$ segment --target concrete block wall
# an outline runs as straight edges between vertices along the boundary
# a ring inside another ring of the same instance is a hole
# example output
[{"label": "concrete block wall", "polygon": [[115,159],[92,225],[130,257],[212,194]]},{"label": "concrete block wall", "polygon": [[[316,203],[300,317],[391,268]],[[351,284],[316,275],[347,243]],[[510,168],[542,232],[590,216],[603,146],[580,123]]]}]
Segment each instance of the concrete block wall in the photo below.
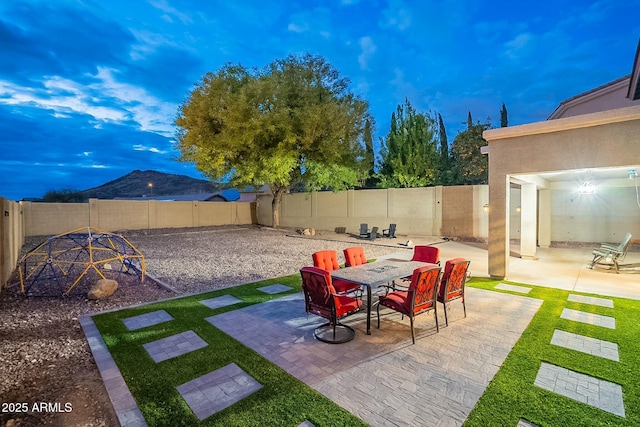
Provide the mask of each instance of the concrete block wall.
[{"label": "concrete block wall", "polygon": [[[345,227],[348,233],[358,233],[360,224],[367,223],[370,228],[378,226],[380,232],[392,223],[397,224],[397,233],[401,235],[415,235],[487,238],[488,232],[488,218],[483,208],[488,202],[487,186],[467,186],[445,187],[437,187],[386,189],[350,190],[341,192],[319,192],[287,194],[282,198],[281,225],[285,227],[311,228],[334,231],[336,227]],[[264,195],[258,199],[258,223],[271,226],[271,197]]]},{"label": "concrete block wall", "polygon": [[106,200],[92,199],[87,203],[54,203],[16,202],[0,197],[0,207],[2,211],[2,219],[0,223],[0,289],[7,283],[17,264],[25,237],[30,236],[51,236],[87,227],[108,231],[143,229],[190,227],[232,224],[250,224],[257,223],[256,203],[236,202],[166,202],[152,200],[146,201]]}]

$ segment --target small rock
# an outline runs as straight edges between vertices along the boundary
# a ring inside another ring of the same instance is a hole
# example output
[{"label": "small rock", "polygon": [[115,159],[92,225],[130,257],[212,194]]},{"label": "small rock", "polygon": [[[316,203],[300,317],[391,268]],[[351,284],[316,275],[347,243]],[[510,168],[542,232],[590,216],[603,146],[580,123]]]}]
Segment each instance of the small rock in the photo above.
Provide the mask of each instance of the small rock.
[{"label": "small rock", "polygon": [[87,295],[87,299],[93,300],[106,298],[113,294],[117,290],[118,286],[117,281],[110,279],[99,279],[96,283],[90,290]]},{"label": "small rock", "polygon": [[9,419],[6,423],[6,427],[14,427],[15,425],[15,420],[13,419]]}]

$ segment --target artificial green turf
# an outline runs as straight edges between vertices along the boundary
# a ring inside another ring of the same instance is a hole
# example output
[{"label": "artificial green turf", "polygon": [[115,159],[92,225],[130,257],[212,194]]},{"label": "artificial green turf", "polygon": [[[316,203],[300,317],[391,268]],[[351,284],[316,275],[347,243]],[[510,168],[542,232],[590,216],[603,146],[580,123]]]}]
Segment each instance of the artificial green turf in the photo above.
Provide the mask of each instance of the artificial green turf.
[{"label": "artificial green turf", "polygon": [[[270,295],[258,292],[256,288],[278,283],[293,287],[291,293],[300,292],[300,275],[284,277],[99,315],[93,318],[149,425],[154,426],[297,426],[306,419],[318,427],[366,425],[362,421],[259,355],[205,321],[206,317],[286,295]],[[567,301],[569,291],[526,285],[533,289],[527,296],[543,300],[542,305],[465,422],[464,426],[515,426],[521,418],[541,426],[625,426],[640,425],[640,386],[637,380],[640,369],[640,345],[637,338],[640,332],[640,301],[606,297],[614,301],[614,309]],[[234,362],[264,386],[258,392],[200,422],[174,387],[229,364]],[[619,384],[623,387],[626,418],[620,417],[534,386],[535,377],[543,361]],[[141,345],[191,329],[210,344],[206,348],[155,364]],[[620,363],[549,344],[555,329],[571,332],[617,343],[619,347]],[[616,317],[616,330],[561,319],[560,314],[564,307]],[[170,313],[176,320],[135,331],[128,331],[121,319],[161,309]],[[240,298],[244,302],[213,311],[197,301],[227,294]],[[499,281],[476,278],[469,282],[470,286],[496,291],[494,287]]]},{"label": "artificial green turf", "polygon": [[[256,288],[278,283],[293,287],[288,293],[301,292],[301,282],[299,274],[211,292],[98,315],[93,318],[149,426],[296,426],[308,419],[316,426],[358,426],[367,424],[255,352],[219,330],[206,321],[206,317],[286,295],[286,293],[271,295],[256,291]],[[200,422],[175,388],[180,385],[231,363],[235,363],[262,385],[261,389],[242,400]],[[209,344],[205,348],[156,364],[141,345],[191,329]],[[175,320],[130,332],[121,321],[126,318],[162,309],[166,310]],[[213,310],[197,301],[222,295],[233,295],[244,302]]]},{"label": "artificial green turf", "polygon": [[[568,301],[568,295],[580,293],[550,288],[526,285],[532,289],[527,296],[544,300],[539,310],[464,423],[464,427],[481,426],[515,426],[521,418],[540,426],[640,426],[640,385],[638,381],[640,370],[640,345],[638,339],[640,332],[640,301],[619,298],[603,297],[614,301],[614,309]],[[542,361],[622,385],[626,418],[621,417],[534,386],[534,381]],[[555,329],[618,343],[620,361],[616,362],[550,344]],[[616,322],[615,330],[559,318],[563,308],[567,308],[614,317]],[[492,290],[499,281],[484,279],[474,279],[471,286]]]}]

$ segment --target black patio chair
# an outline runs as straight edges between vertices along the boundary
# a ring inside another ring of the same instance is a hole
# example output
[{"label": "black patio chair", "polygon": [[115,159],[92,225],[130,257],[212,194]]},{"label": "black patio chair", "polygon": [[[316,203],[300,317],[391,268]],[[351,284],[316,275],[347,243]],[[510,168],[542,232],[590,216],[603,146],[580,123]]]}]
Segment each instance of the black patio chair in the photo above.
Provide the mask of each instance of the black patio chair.
[{"label": "black patio chair", "polygon": [[376,239],[379,235],[378,234],[378,227],[373,227],[370,233],[368,233],[368,239],[372,241]]},{"label": "black patio chair", "polygon": [[392,238],[396,238],[395,234],[396,230],[396,224],[390,224],[389,228],[387,229],[383,229],[383,237]]},{"label": "black patio chair", "polygon": [[368,238],[370,234],[370,231],[368,227],[368,224],[364,223],[362,223],[361,222],[360,227],[359,237],[364,238]]}]

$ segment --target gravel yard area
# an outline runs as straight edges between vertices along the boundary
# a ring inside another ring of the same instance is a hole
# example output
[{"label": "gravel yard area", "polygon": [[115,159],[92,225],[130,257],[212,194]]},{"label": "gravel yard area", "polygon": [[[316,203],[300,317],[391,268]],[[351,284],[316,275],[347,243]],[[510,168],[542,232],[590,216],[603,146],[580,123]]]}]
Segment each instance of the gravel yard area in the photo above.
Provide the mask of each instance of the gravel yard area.
[{"label": "gravel yard area", "polygon": [[[114,295],[102,301],[90,301],[81,296],[62,298],[25,298],[20,295],[18,286],[11,286],[0,291],[0,413],[0,427],[45,425],[50,426],[117,426],[118,422],[77,318],[81,314],[123,307],[177,295],[152,280],[138,281],[136,276],[125,276],[119,282],[120,286]],[[402,250],[402,246],[393,246],[394,241],[384,241],[370,244],[341,234],[342,242],[333,234],[303,237],[290,230],[279,230],[249,226],[222,226],[193,229],[126,231],[121,233],[144,254],[148,275],[182,293],[201,292],[296,273],[303,266],[312,264],[311,254],[317,250],[331,249],[338,250],[339,262],[343,262],[342,249],[351,246],[364,246],[367,256],[373,258]],[[24,248],[26,252],[43,241],[44,237],[28,238]],[[41,401],[50,405],[39,411]]]}]

